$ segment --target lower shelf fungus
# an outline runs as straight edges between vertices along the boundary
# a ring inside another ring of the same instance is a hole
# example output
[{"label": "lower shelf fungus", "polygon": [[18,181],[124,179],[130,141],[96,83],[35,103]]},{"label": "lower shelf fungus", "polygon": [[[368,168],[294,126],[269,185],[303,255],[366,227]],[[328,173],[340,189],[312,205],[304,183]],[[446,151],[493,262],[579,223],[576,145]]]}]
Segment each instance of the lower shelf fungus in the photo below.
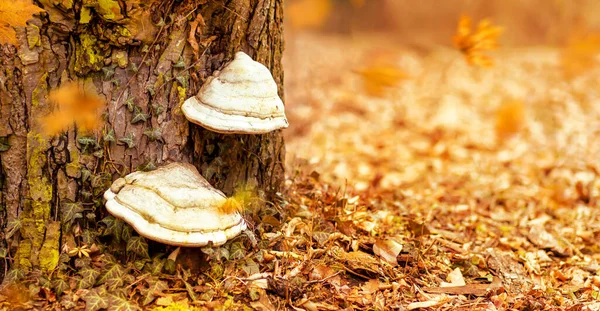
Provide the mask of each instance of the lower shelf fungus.
[{"label": "lower shelf fungus", "polygon": [[191,247],[198,247],[205,246],[212,242],[214,246],[222,245],[228,240],[238,235],[246,228],[246,224],[239,212],[222,206],[233,203],[222,192],[212,187],[209,182],[204,179],[193,165],[185,163],[172,163],[149,172],[137,171],[115,181],[104,195],[107,210],[114,216],[122,219],[131,225],[139,234],[152,240],[171,245]]}]

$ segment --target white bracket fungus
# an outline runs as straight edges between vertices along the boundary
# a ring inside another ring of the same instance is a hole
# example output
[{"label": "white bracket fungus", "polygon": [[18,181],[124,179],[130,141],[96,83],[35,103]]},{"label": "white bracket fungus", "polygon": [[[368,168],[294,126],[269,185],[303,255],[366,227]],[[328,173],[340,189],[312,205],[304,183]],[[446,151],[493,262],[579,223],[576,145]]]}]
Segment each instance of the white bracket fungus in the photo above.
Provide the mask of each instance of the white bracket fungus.
[{"label": "white bracket fungus", "polygon": [[186,100],[182,106],[182,111],[189,121],[219,133],[257,134],[261,134],[288,127],[288,122],[285,115],[283,103],[277,94],[277,85],[267,67],[255,61],[243,52],[237,52],[234,59],[220,71],[216,71],[203,85],[197,95]]},{"label": "white bracket fungus", "polygon": [[223,207],[230,202],[221,191],[214,188],[201,176],[193,165],[185,163],[173,163],[149,172],[134,172],[122,178],[117,179],[105,193],[106,207],[110,213],[130,224],[141,235],[153,240],[172,245],[194,247],[205,246],[211,242],[215,246],[222,245],[228,240],[236,236],[246,229],[246,224],[239,213]]}]

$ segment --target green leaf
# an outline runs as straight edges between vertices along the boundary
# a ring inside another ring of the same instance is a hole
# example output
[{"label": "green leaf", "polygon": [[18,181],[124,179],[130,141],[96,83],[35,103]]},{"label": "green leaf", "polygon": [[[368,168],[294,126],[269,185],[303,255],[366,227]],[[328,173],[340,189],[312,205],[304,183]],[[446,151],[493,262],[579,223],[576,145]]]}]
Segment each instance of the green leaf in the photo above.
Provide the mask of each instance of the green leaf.
[{"label": "green leaf", "polygon": [[133,229],[130,225],[124,224],[123,224],[121,232],[121,240],[126,241],[127,241],[132,237],[133,233]]},{"label": "green leaf", "polygon": [[67,290],[69,289],[69,284],[62,278],[54,278],[51,283],[51,286],[52,288],[55,292],[59,296]]},{"label": "green leaf", "polygon": [[109,298],[110,296],[107,291],[104,287],[98,287],[92,289],[88,291],[82,295],[82,300],[86,301],[86,306],[85,311],[94,311],[107,308],[109,307]]},{"label": "green leaf", "polygon": [[79,144],[86,146],[86,145],[90,145],[94,146],[97,145],[96,139],[92,137],[80,137],[76,140],[80,143]]},{"label": "green leaf", "polygon": [[116,66],[111,66],[109,67],[103,67],[102,70],[103,75],[105,80],[111,79],[115,73],[115,70]]},{"label": "green leaf", "polygon": [[160,115],[165,109],[165,107],[163,105],[153,104],[152,105],[153,114],[156,116]]},{"label": "green leaf", "polygon": [[14,282],[22,280],[25,276],[25,273],[23,269],[17,268],[12,268],[6,275],[4,281],[7,282]]},{"label": "green leaf", "polygon": [[177,76],[176,79],[183,88],[187,88],[187,78],[183,76]]},{"label": "green leaf", "polygon": [[101,149],[93,153],[94,156],[100,159],[101,158],[103,158],[104,154],[104,150]]},{"label": "green leaf", "polygon": [[156,169],[157,167],[153,160],[149,160],[144,163],[140,164],[136,169],[136,170],[141,171],[151,171]]},{"label": "green leaf", "polygon": [[129,132],[127,135],[119,139],[119,143],[120,142],[127,145],[127,148],[134,148],[136,145],[134,141],[135,136],[134,135],[133,133]]},{"label": "green leaf", "polygon": [[154,96],[155,95],[155,91],[153,86],[147,86],[147,88],[146,88],[148,92],[151,96]]},{"label": "green leaf", "polygon": [[142,309],[138,306],[133,304],[126,299],[113,295],[109,295],[109,306],[107,310],[110,311],[137,311]]},{"label": "green leaf", "polygon": [[143,134],[147,136],[148,137],[150,141],[155,141],[161,138],[162,136],[162,132],[161,128],[149,128],[145,130]]},{"label": "green leaf", "polygon": [[132,252],[139,256],[143,258],[149,258],[148,251],[148,245],[144,238],[137,236],[139,237],[134,237],[130,238],[127,242],[126,251],[128,252]]},{"label": "green leaf", "polygon": [[[96,232],[94,232],[89,229],[84,229],[81,236],[82,237],[82,241],[84,244],[91,245],[95,242],[96,234]],[[91,213],[87,215],[91,215],[95,216],[95,215]]]},{"label": "green leaf", "polygon": [[165,264],[166,259],[157,258],[159,257],[154,257],[152,261],[152,263],[149,267],[150,273],[153,275],[157,275],[161,273]]},{"label": "green leaf", "polygon": [[77,202],[65,201],[61,206],[61,216],[63,224],[71,223],[74,219],[75,214],[83,212],[83,207],[81,203],[82,202]]},{"label": "green leaf", "polygon": [[103,138],[104,142],[115,142],[115,136],[114,129],[112,128],[110,128],[109,132],[104,135]]},{"label": "green leaf", "polygon": [[77,284],[78,289],[85,289],[90,288],[95,284],[97,279],[101,272],[89,267],[86,267],[78,271],[82,278],[79,280],[78,285]]},{"label": "green leaf", "polygon": [[10,221],[9,221],[6,227],[6,239],[8,239],[14,235],[21,227],[21,223],[19,219],[14,219]]},{"label": "green leaf", "polygon": [[146,122],[149,116],[148,114],[142,112],[140,109],[136,108],[133,113],[133,117],[131,121],[131,124],[134,124],[140,122]]},{"label": "green leaf", "polygon": [[244,258],[246,253],[244,248],[241,242],[235,242],[230,244],[230,259],[237,260]]},{"label": "green leaf", "polygon": [[122,279],[125,274],[126,276],[126,271],[120,264],[116,263],[108,265],[106,268],[102,273],[100,277],[98,278],[97,283],[99,285],[106,283],[111,283],[111,285],[113,285]]},{"label": "green leaf", "polygon": [[142,305],[145,306],[153,302],[157,295],[158,294],[159,295],[163,294],[163,292],[169,288],[167,283],[163,281],[153,278],[151,278],[146,280],[149,286],[147,289],[143,289],[141,292],[145,297],[143,301]]},{"label": "green leaf", "polygon": [[198,299],[194,290],[192,286],[186,281],[184,281],[185,286],[189,296],[194,302],[198,300]]},{"label": "green leaf", "polygon": [[173,68],[185,68],[186,66],[183,56],[182,58],[181,55],[178,61],[178,62],[173,65]]},{"label": "green leaf", "polygon": [[176,264],[174,260],[168,259],[167,259],[166,263],[165,261],[164,269],[167,274],[171,274],[171,275],[175,274],[176,270]]},{"label": "green leaf", "polygon": [[90,170],[83,168],[85,169],[81,169],[81,175],[82,183],[84,183],[90,178],[91,174]]}]

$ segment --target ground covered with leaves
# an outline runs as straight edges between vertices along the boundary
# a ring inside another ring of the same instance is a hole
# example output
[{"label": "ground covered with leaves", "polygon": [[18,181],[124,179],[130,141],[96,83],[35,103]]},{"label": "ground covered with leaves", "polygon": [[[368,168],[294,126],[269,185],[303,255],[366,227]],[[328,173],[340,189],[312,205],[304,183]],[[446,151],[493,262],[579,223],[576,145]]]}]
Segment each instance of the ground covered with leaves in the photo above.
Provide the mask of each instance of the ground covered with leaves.
[{"label": "ground covered with leaves", "polygon": [[[252,231],[219,248],[175,250],[138,238],[129,226],[109,217],[97,226],[107,244],[63,249],[59,271],[49,277],[21,275],[17,269],[9,272],[6,278],[20,281],[4,288],[0,297],[0,307],[5,309],[132,310],[494,310],[600,310],[600,232],[599,207],[600,112],[598,70],[589,65],[574,74],[570,65],[582,59],[555,48],[506,49],[493,55],[496,65],[491,68],[470,67],[459,52],[441,46],[428,51],[394,47],[387,40],[369,36],[369,46],[360,38],[299,35],[289,42],[286,63],[286,102],[291,128],[287,130],[288,170],[284,191],[278,199],[246,212]],[[125,249],[106,251],[123,240]]]}]

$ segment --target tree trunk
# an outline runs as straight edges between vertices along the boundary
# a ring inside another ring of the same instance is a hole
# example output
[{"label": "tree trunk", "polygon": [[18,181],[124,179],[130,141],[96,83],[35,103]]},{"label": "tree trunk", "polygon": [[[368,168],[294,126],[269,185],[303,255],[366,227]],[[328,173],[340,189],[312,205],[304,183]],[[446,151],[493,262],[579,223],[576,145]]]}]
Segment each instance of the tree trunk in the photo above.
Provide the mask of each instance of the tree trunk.
[{"label": "tree trunk", "polygon": [[[26,28],[17,29],[20,47],[5,45],[0,48],[0,174],[2,222],[7,253],[13,264],[26,272],[36,268],[48,272],[56,268],[61,247],[89,243],[98,237],[99,221],[105,215],[102,194],[114,179],[135,170],[150,169],[167,162],[178,161],[193,163],[212,185],[230,195],[238,186],[253,186],[266,201],[279,189],[283,176],[284,143],[279,131],[263,135],[227,135],[214,133],[188,122],[178,107],[188,97],[195,95],[204,80],[241,50],[270,69],[279,86],[279,93],[283,98],[282,41],[282,0],[165,0],[159,1],[39,0],[37,4],[47,11],[31,20]],[[38,119],[53,111],[46,97],[50,91],[71,80],[83,80],[107,100],[104,129],[91,134],[78,131],[76,125],[60,135],[48,136],[42,131]],[[131,123],[137,112],[148,115],[147,120]]]}]

